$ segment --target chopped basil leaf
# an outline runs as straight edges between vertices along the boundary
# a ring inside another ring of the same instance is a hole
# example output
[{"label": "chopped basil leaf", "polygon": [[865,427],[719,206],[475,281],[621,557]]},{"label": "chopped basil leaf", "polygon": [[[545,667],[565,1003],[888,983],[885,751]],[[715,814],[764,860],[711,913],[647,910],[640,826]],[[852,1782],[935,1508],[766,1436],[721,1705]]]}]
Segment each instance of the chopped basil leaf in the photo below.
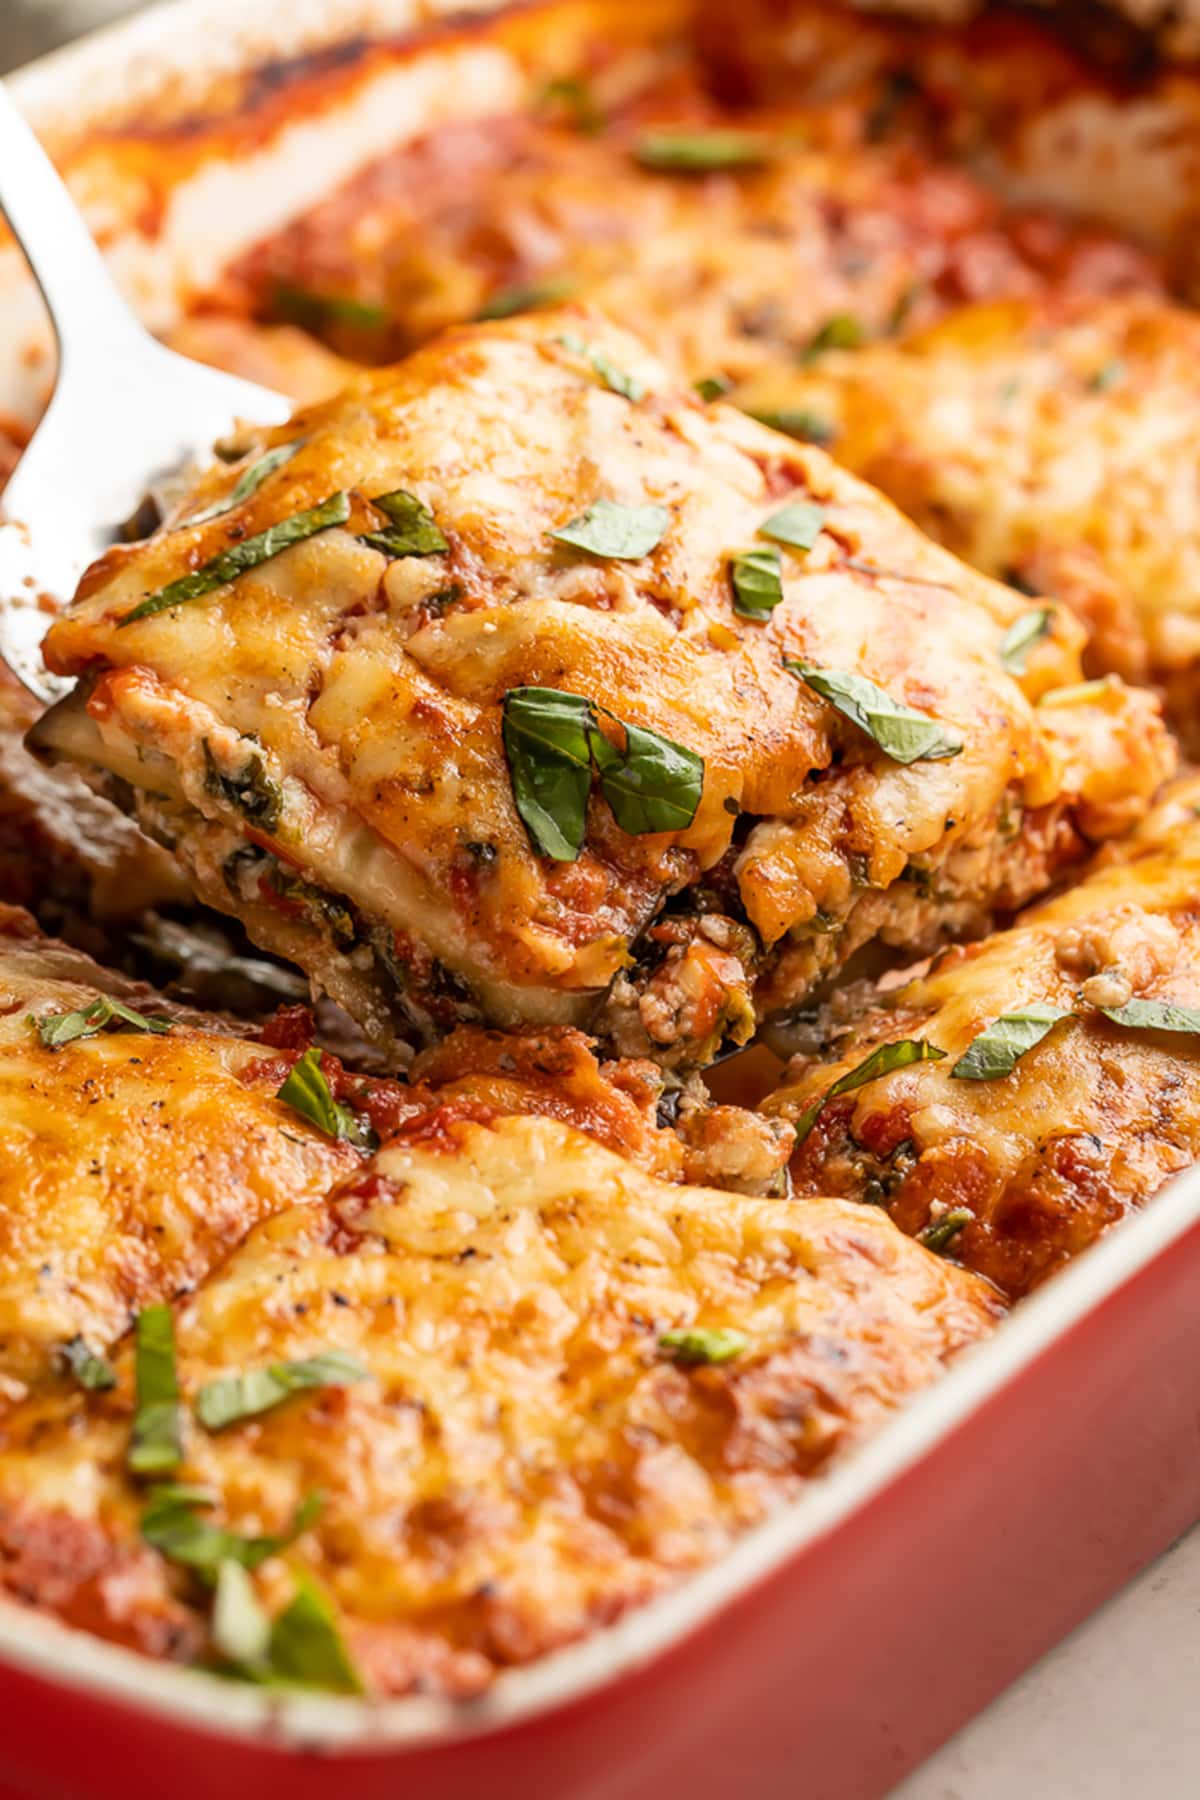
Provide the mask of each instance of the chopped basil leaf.
[{"label": "chopped basil leaf", "polygon": [[557,340],[563,347],[587,360],[597,375],[610,390],[635,403],[642,399],[646,392],[645,385],[637,378],[623,371],[611,361],[603,350],[586,342],[575,333],[564,333]]},{"label": "chopped basil leaf", "polygon": [[862,346],[866,335],[861,322],[850,314],[838,314],[833,316],[816,332],[803,353],[802,360],[806,360],[830,349],[853,349]]},{"label": "chopped basil leaf", "polygon": [[824,1106],[833,1100],[895,1070],[920,1062],[941,1060],[947,1053],[925,1040],[906,1039],[880,1045],[859,1064],[838,1079],[819,1100],[813,1103],[796,1122],[796,1142],[801,1143],[811,1130]]},{"label": "chopped basil leaf", "polygon": [[803,551],[808,551],[814,546],[823,528],[826,515],[823,507],[804,501],[793,501],[774,513],[758,527],[759,534],[773,541]]},{"label": "chopped basil leaf", "polygon": [[79,1385],[88,1391],[104,1391],[115,1387],[117,1378],[114,1371],[102,1356],[92,1351],[82,1336],[77,1335],[62,1345],[60,1354],[67,1368]]},{"label": "chopped basil leaf", "polygon": [[906,766],[920,760],[941,760],[959,755],[964,747],[961,740],[951,735],[939,721],[919,713],[898,702],[871,681],[849,672],[820,668],[786,658],[783,665],[866,733],[888,757]]},{"label": "chopped basil leaf", "polygon": [[1035,1004],[999,1017],[975,1038],[962,1057],[957,1060],[950,1071],[952,1078],[972,1080],[994,1080],[1010,1075],[1019,1059],[1040,1042],[1059,1021],[1070,1016],[1070,1010],[1050,1005]]},{"label": "chopped basil leaf", "polygon": [[414,556],[422,557],[447,551],[449,546],[430,509],[416,496],[402,489],[373,497],[370,504],[384,512],[392,524],[386,529],[361,535],[362,542],[394,558]]},{"label": "chopped basil leaf", "polygon": [[1050,607],[1037,607],[1025,612],[1016,619],[1002,638],[999,649],[1000,659],[1008,673],[1018,676],[1025,674],[1029,651],[1050,633],[1055,610]]},{"label": "chopped basil leaf", "polygon": [[668,508],[652,504],[630,506],[603,499],[594,502],[585,512],[562,527],[546,534],[555,541],[582,550],[601,558],[615,560],[637,560],[651,553],[660,542],[670,521]]},{"label": "chopped basil leaf", "polygon": [[516,285],[497,291],[475,315],[480,322],[501,320],[554,304],[566,298],[577,287],[577,277],[563,273],[538,281]]},{"label": "chopped basil leaf", "polygon": [[546,688],[514,688],[504,696],[503,741],[516,808],[538,852],[559,861],[575,861],[583,846],[593,766],[599,774],[601,789],[621,829],[634,834],[685,829],[695,817],[703,785],[703,758],[649,729],[625,724],[626,748],[620,752],[599,731],[594,703],[584,697]]},{"label": "chopped basil leaf", "polygon": [[556,77],[547,81],[539,97],[544,105],[561,104],[567,112],[574,128],[588,135],[594,135],[603,128],[604,116],[587,82],[577,77]]},{"label": "chopped basil leaf", "polygon": [[213,1496],[203,1489],[187,1485],[166,1484],[151,1488],[140,1526],[142,1539],[169,1560],[213,1577],[223,1562],[235,1562],[245,1569],[255,1569],[295,1541],[315,1520],[324,1504],[321,1496],[312,1493],[301,1502],[284,1534],[246,1537],[198,1516],[214,1504]]},{"label": "chopped basil leaf", "polygon": [[670,1353],[674,1360],[683,1366],[720,1365],[737,1357],[746,1349],[749,1341],[746,1335],[736,1330],[723,1328],[692,1328],[672,1330],[661,1335],[658,1341],[661,1349]]},{"label": "chopped basil leaf", "polygon": [[364,301],[351,295],[325,294],[280,280],[274,285],[273,302],[276,313],[294,323],[313,329],[332,323],[377,330],[389,322],[389,310],[377,303]]},{"label": "chopped basil leaf", "polygon": [[633,154],[640,166],[658,171],[680,173],[697,173],[758,167],[768,160],[771,148],[762,137],[731,129],[701,130],[663,129],[644,134],[635,144]]},{"label": "chopped basil leaf", "polygon": [[1120,358],[1113,358],[1104,363],[1088,378],[1087,385],[1093,392],[1103,392],[1117,384],[1126,374],[1126,366]]},{"label": "chopped basil leaf", "polygon": [[831,442],[836,434],[836,428],[830,421],[806,409],[785,407],[778,409],[752,409],[749,415],[765,426],[798,440],[818,445],[825,445]]},{"label": "chopped basil leaf", "polygon": [[36,1028],[42,1045],[54,1051],[75,1040],[95,1035],[111,1024],[126,1025],[137,1031],[155,1034],[166,1034],[172,1029],[170,1021],[145,1016],[110,996],[102,995],[86,1007],[70,1013],[30,1016],[30,1021]]},{"label": "chopped basil leaf", "polygon": [[1113,690],[1118,685],[1115,676],[1107,675],[1098,678],[1045,691],[1038,699],[1038,706],[1056,706],[1088,704]]},{"label": "chopped basil leaf", "polygon": [[601,790],[620,828],[631,835],[684,830],[694,821],[703,788],[704,762],[696,753],[646,728],[625,724],[625,751],[618,751],[595,726],[589,731],[592,749],[600,775]]},{"label": "chopped basil leaf", "polygon": [[1099,1009],[1115,1024],[1132,1029],[1194,1034],[1200,1033],[1200,1008],[1187,1007],[1160,1001],[1133,999],[1120,1007]]},{"label": "chopped basil leaf", "polygon": [[341,1636],[336,1616],[329,1601],[310,1579],[300,1577],[294,1597],[272,1626],[267,1661],[267,1679],[279,1682],[347,1694],[361,1694],[364,1687]]},{"label": "chopped basil leaf", "polygon": [[337,492],[311,509],[299,512],[228,548],[193,572],[177,579],[151,594],[118,621],[120,627],[199,598],[231,582],[244,572],[259,566],[295,544],[347,521],[350,513],[349,497],[345,492]]},{"label": "chopped basil leaf", "polygon": [[758,622],[766,620],[783,598],[781,553],[777,547],[741,551],[734,556],[730,565],[734,597],[734,611],[739,616]]},{"label": "chopped basil leaf", "polygon": [[276,1096],[306,1118],[328,1136],[345,1140],[362,1150],[372,1150],[377,1147],[377,1138],[372,1128],[348,1107],[335,1101],[321,1066],[324,1051],[314,1047],[305,1051],[298,1059]]},{"label": "chopped basil leaf", "polygon": [[942,1253],[963,1228],[973,1222],[974,1214],[966,1208],[956,1208],[946,1213],[919,1232],[916,1241],[932,1252]]},{"label": "chopped basil leaf", "polygon": [[280,1362],[206,1383],[196,1396],[195,1411],[204,1427],[213,1432],[275,1408],[297,1392],[351,1384],[365,1378],[369,1371],[352,1355],[335,1349],[319,1353],[309,1358]]},{"label": "chopped basil leaf", "polygon": [[694,390],[703,401],[710,402],[722,397],[730,391],[733,385],[729,378],[723,375],[719,375],[699,379],[694,384]]},{"label": "chopped basil leaf", "polygon": [[272,448],[243,472],[230,494],[202,511],[181,522],[181,528],[189,528],[208,521],[236,508],[250,498],[269,477],[292,458],[302,446],[304,440],[300,439]]},{"label": "chopped basil leaf", "polygon": [[213,1643],[218,1653],[232,1663],[248,1665],[260,1662],[268,1654],[272,1623],[258,1600],[250,1575],[237,1560],[225,1559],[218,1566],[211,1625]]},{"label": "chopped basil leaf", "polygon": [[139,1475],[168,1473],[179,1465],[183,1455],[182,1433],[183,1417],[176,1374],[173,1319],[169,1306],[159,1304],[142,1309],[135,1318],[135,1366],[136,1404],[132,1439],[127,1458],[130,1470]]}]

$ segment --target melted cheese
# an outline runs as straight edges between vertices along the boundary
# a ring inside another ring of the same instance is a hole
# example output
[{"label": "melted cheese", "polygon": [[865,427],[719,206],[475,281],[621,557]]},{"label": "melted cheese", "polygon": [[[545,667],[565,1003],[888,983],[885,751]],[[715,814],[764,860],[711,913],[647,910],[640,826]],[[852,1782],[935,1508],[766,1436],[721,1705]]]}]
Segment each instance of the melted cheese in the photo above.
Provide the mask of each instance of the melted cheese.
[{"label": "melted cheese", "polygon": [[[372,1689],[473,1691],[502,1666],[525,1661],[601,1625],[712,1557],[936,1376],[955,1353],[988,1332],[1001,1310],[988,1287],[910,1243],[881,1215],[840,1201],[757,1201],[661,1184],[556,1121],[503,1119],[492,1125],[422,1123],[322,1205],[294,1210],[261,1226],[174,1318],[184,1394],[223,1374],[336,1346],[361,1359],[370,1376],[350,1387],[298,1396],[280,1409],[214,1435],[191,1426],[182,1478],[208,1486],[236,1530],[277,1529],[310,1491],[326,1496],[318,1523],[257,1578],[272,1611],[287,1598],[294,1569],[312,1572],[338,1604],[348,1642]],[[141,1501],[123,1470],[131,1413],[129,1357],[112,1395],[49,1394],[0,1416],[0,1577],[32,1599],[159,1654],[193,1655],[204,1645],[204,1590],[180,1585],[136,1538]],[[662,1332],[696,1325],[744,1332],[745,1352],[719,1367],[679,1368],[658,1344]]]}]

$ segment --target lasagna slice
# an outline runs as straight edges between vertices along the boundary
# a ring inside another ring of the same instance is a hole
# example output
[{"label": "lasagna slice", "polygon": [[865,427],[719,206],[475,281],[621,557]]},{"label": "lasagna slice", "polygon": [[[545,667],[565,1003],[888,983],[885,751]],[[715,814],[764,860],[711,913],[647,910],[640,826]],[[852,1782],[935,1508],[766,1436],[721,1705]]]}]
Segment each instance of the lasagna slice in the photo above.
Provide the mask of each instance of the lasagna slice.
[{"label": "lasagna slice", "polygon": [[1200,494],[1195,467],[1200,415],[1200,317],[1161,301],[1111,298],[1082,301],[1006,301],[970,307],[897,343],[831,355],[805,374],[786,376],[746,395],[747,405],[808,408],[821,414],[837,459],[883,489],[921,527],[981,570],[1067,601],[1089,627],[1088,668],[1160,685],[1187,749],[1200,752]]},{"label": "lasagna slice", "polygon": [[1200,1159],[1200,823],[1200,782],[1181,783],[1131,838],[1105,854],[1085,879],[979,945],[946,951],[909,983],[866,997],[827,1056],[800,1056],[766,1109],[795,1123],[800,1139],[792,1171],[801,1192],[842,1194],[879,1205],[906,1231],[985,1275],[1010,1296],[1024,1293],[1151,1197],[1169,1177]]},{"label": "lasagna slice", "polygon": [[459,331],[260,439],[237,465],[208,475],[169,527],[96,563],[46,641],[48,662],[78,686],[35,730],[41,748],[104,769],[149,834],[175,848],[202,899],[241,918],[254,941],[301,966],[385,1046],[459,1022],[593,1025],[618,1051],[686,1069],[751,1036],[760,1015],[796,1004],[870,941],[926,950],[1032,898],[1094,841],[1126,828],[1143,812],[1172,755],[1153,699],[1116,681],[1080,686],[1079,626],[1051,607],[1032,620],[1026,598],[970,572],[822,454],[680,389],[638,343],[588,313],[565,313]]},{"label": "lasagna slice", "polygon": [[444,1113],[414,1122],[322,1204],[292,1209],[266,1222],[187,1300],[145,1311],[112,1364],[113,1386],[89,1393],[68,1379],[0,1412],[0,1587],[19,1600],[154,1655],[344,1691],[473,1693],[498,1673],[587,1634],[706,1563],[884,1421],[999,1320],[1002,1305],[988,1285],[909,1241],[886,1218],[842,1201],[765,1201],[663,1184],[556,1120],[506,1118],[483,1124]]}]

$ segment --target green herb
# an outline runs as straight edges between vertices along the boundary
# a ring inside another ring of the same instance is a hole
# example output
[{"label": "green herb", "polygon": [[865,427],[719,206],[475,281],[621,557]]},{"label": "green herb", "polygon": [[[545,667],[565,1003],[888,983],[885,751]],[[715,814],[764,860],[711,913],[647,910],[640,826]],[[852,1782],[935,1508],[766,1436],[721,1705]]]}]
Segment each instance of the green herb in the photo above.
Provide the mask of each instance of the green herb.
[{"label": "green herb", "polygon": [[729,378],[723,375],[719,375],[699,379],[694,384],[694,390],[703,401],[710,402],[722,397],[730,391],[733,385]]},{"label": "green herb", "polygon": [[733,1329],[717,1328],[692,1328],[672,1330],[661,1335],[658,1341],[661,1349],[670,1353],[675,1361],[684,1366],[719,1365],[738,1357],[747,1347],[749,1341],[745,1334]]},{"label": "green herb", "polygon": [[1029,652],[1050,633],[1054,616],[1054,609],[1050,607],[1038,607],[1029,610],[1019,616],[1009,628],[1002,639],[999,648],[1000,660],[1009,673],[1018,676],[1025,674]]},{"label": "green herb", "polygon": [[734,612],[742,617],[759,622],[768,619],[783,597],[781,553],[777,548],[760,548],[738,552],[731,561],[731,573],[734,596]]},{"label": "green herb", "polygon": [[610,390],[635,403],[641,400],[646,392],[644,384],[637,378],[623,371],[611,361],[603,350],[586,342],[575,333],[563,333],[555,340],[573,354],[581,356],[587,360],[597,375]]},{"label": "green herb", "polygon": [[1106,391],[1118,383],[1126,374],[1126,366],[1120,358],[1113,358],[1104,363],[1088,378],[1087,385],[1094,392]]},{"label": "green herb", "polygon": [[853,1069],[839,1078],[818,1101],[814,1102],[796,1121],[796,1140],[798,1145],[806,1138],[826,1104],[835,1099],[895,1070],[921,1062],[941,1060],[947,1053],[924,1040],[905,1039],[884,1044],[878,1047]]},{"label": "green herb", "polygon": [[919,713],[898,702],[871,681],[848,672],[816,667],[790,659],[784,659],[784,667],[870,736],[880,749],[895,762],[908,765],[920,760],[943,760],[959,755],[964,747],[961,740],[951,735],[939,721]]},{"label": "green herb", "polygon": [[1070,1015],[1070,1010],[1050,1005],[1036,1004],[999,1017],[975,1038],[964,1054],[953,1066],[950,1073],[953,1078],[982,1081],[1004,1078],[1012,1073],[1018,1060],[1039,1043],[1057,1023]]},{"label": "green herb", "polygon": [[758,527],[759,535],[798,550],[807,552],[814,546],[824,526],[826,514],[824,507],[803,501],[793,501],[773,514]]},{"label": "green herb", "polygon": [[294,1394],[303,1391],[348,1385],[365,1378],[368,1372],[358,1359],[342,1351],[329,1350],[304,1359],[280,1362],[206,1383],[196,1396],[195,1411],[204,1427],[212,1432],[275,1408]]},{"label": "green herb", "polygon": [[594,502],[585,512],[562,527],[546,534],[553,540],[604,559],[617,560],[637,560],[651,553],[660,542],[670,521],[668,508],[652,504],[630,506],[603,499]]},{"label": "green herb", "polygon": [[385,530],[363,534],[360,541],[394,558],[414,556],[422,557],[447,551],[449,546],[430,509],[416,496],[404,490],[395,490],[372,498],[371,504],[383,512],[392,523]]},{"label": "green herb", "polygon": [[595,135],[603,128],[604,116],[585,80],[575,77],[555,77],[546,82],[539,97],[543,105],[561,104],[566,110],[575,129],[588,135]]},{"label": "green herb", "polygon": [[89,1391],[104,1391],[115,1387],[117,1378],[114,1371],[102,1356],[92,1351],[81,1335],[77,1335],[61,1346],[60,1354],[69,1371],[80,1386]]},{"label": "green herb", "polygon": [[516,285],[497,291],[476,314],[477,321],[496,321],[539,309],[559,302],[573,292],[578,284],[575,277],[564,272],[538,281]]},{"label": "green herb", "polygon": [[140,1525],[142,1539],[171,1561],[190,1568],[208,1577],[215,1577],[222,1563],[234,1562],[251,1571],[295,1541],[315,1521],[324,1503],[319,1495],[309,1495],[299,1504],[287,1529],[280,1535],[242,1536],[199,1516],[215,1502],[206,1489],[189,1485],[167,1484],[151,1488]]},{"label": "green herb", "polygon": [[314,1047],[306,1050],[298,1059],[276,1096],[306,1118],[329,1137],[342,1139],[362,1150],[370,1151],[377,1147],[377,1138],[371,1127],[346,1106],[335,1100],[321,1067],[324,1051]]},{"label": "green herb", "polygon": [[767,427],[798,440],[818,445],[826,445],[832,442],[836,434],[836,429],[832,422],[806,409],[799,408],[761,409],[750,409],[750,416]]},{"label": "green herb", "polygon": [[770,146],[762,137],[731,129],[702,130],[662,129],[645,134],[634,146],[633,155],[640,166],[662,172],[683,173],[702,173],[759,167],[770,158]]},{"label": "green herb", "polygon": [[862,323],[850,314],[838,314],[826,321],[814,335],[802,355],[802,360],[806,361],[830,349],[856,349],[864,343],[866,334]]},{"label": "green herb", "polygon": [[1113,690],[1116,684],[1115,676],[1107,675],[1099,678],[1046,691],[1040,697],[1037,704],[1041,706],[1055,706],[1088,704]]},{"label": "green herb", "polygon": [[583,846],[593,766],[598,771],[602,791],[620,827],[633,834],[685,829],[695,817],[703,785],[704,761],[694,753],[648,729],[625,724],[626,750],[618,752],[599,730],[595,705],[585,697],[545,688],[528,687],[509,690],[504,699],[502,733],[515,805],[538,852],[560,861],[575,861]]},{"label": "green herb", "polygon": [[161,1035],[171,1031],[171,1021],[148,1017],[108,995],[101,995],[86,1007],[66,1014],[29,1015],[29,1022],[34,1025],[43,1046],[54,1051],[75,1040],[95,1035],[110,1025],[125,1025],[136,1031]]},{"label": "green herb", "polygon": [[389,311],[379,303],[364,301],[353,296],[318,292],[279,280],[274,286],[273,301],[275,312],[291,322],[315,329],[333,323],[377,331],[388,323]]},{"label": "green herb", "polygon": [[170,1307],[159,1304],[142,1309],[135,1318],[135,1366],[136,1404],[132,1439],[127,1459],[130,1470],[139,1475],[165,1474],[177,1467],[183,1457],[183,1417],[176,1374],[174,1331]]},{"label": "green herb", "polygon": [[327,1598],[310,1580],[301,1578],[294,1597],[272,1626],[267,1659],[269,1680],[346,1694],[361,1694],[364,1687],[342,1639],[335,1613]]},{"label": "green herb", "polygon": [[258,1601],[250,1575],[239,1562],[228,1558],[218,1566],[211,1625],[213,1644],[220,1655],[236,1665],[250,1665],[259,1663],[268,1656],[271,1632],[270,1619]]},{"label": "green herb", "polygon": [[271,449],[244,471],[230,494],[202,511],[182,521],[182,528],[191,528],[234,509],[249,499],[270,476],[289,461],[302,446],[304,440],[297,440]]},{"label": "green herb", "polygon": [[299,512],[230,547],[190,574],[181,577],[150,595],[118,621],[120,627],[199,598],[229,583],[245,572],[259,566],[295,544],[337,525],[344,524],[349,517],[350,505],[346,492],[337,492],[311,509]]},{"label": "green herb", "polygon": [[973,1222],[974,1214],[966,1208],[957,1208],[948,1212],[918,1233],[916,1241],[932,1252],[942,1253],[963,1228]]},{"label": "green herb", "polygon": [[1122,1006],[1113,1008],[1100,1008],[1104,1015],[1117,1025],[1131,1029],[1193,1034],[1200,1033],[1200,1009],[1160,1001],[1133,999]]},{"label": "green herb", "polygon": [[272,833],[277,829],[282,813],[283,803],[282,792],[278,784],[268,776],[262,756],[256,752],[251,753],[235,776],[227,775],[218,767],[206,738],[203,743],[206,768],[204,784],[206,790],[266,833]]}]

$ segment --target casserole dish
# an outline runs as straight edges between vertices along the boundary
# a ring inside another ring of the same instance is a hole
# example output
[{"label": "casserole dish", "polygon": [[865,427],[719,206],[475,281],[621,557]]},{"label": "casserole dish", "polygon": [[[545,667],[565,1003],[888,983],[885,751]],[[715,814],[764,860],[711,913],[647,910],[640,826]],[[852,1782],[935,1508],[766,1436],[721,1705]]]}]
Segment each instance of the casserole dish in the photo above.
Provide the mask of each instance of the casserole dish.
[{"label": "casserole dish", "polygon": [[[647,1795],[674,1781],[703,1794],[792,1792],[798,1767],[816,1793],[877,1795],[1028,1660],[1193,1518],[1196,1498],[1192,1325],[1185,1300],[1197,1250],[1195,1180],[1186,1176],[1145,1215],[1072,1268],[844,1467],[689,1583],[614,1627],[503,1680],[476,1701],[329,1702],[215,1688],[6,1610],[12,1792],[100,1792],[158,1780],[168,1757],[176,1785],[250,1787],[282,1777],[313,1794],[349,1777],[379,1793],[405,1778],[418,1792],[458,1794],[485,1781],[498,1792]],[[171,331],[233,261],[396,139],[397,113],[418,128],[519,105],[531,82],[561,73],[590,37],[631,32],[630,55],[669,59],[683,8],[516,8],[494,22],[436,21],[421,38],[345,47],[346,8],[279,17],[275,28],[308,47],[309,61],[263,71],[264,43],[224,38],[227,9],[183,7],[87,46],[26,78],[23,96],[67,167],[146,317]],[[5,394],[14,415],[36,400],[38,345],[10,258],[13,359]],[[101,71],[121,61],[139,113],[131,130]],[[351,21],[374,35],[414,23],[402,10],[369,8]],[[169,68],[153,52],[169,27],[175,56],[195,31],[203,53]],[[66,1706],[79,1707],[74,1733],[62,1729]],[[1164,204],[1163,240],[1176,224]]]}]

